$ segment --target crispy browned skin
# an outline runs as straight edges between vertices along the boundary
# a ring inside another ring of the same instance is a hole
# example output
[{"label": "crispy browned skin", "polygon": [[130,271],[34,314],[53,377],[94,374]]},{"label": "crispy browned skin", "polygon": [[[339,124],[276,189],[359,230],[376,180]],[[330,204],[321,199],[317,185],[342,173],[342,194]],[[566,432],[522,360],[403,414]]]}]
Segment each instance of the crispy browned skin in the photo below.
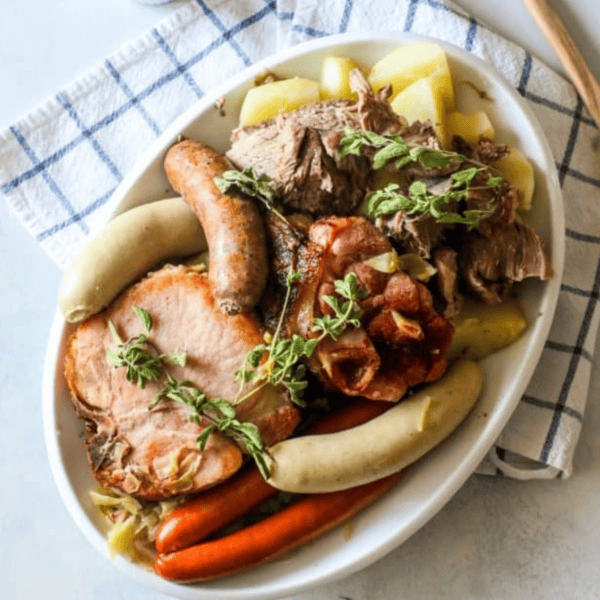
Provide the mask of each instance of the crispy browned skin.
[{"label": "crispy browned skin", "polygon": [[250,310],[257,304],[264,289],[268,271],[266,235],[263,222],[257,207],[252,200],[234,192],[224,194],[215,186],[214,179],[233,167],[225,157],[206,145],[187,139],[174,144],[166,154],[164,164],[169,181],[175,190],[180,193],[198,216],[206,235],[210,254],[209,276],[218,305],[227,314],[236,314]]},{"label": "crispy browned skin", "polygon": [[[143,499],[160,500],[180,493],[193,492],[216,484],[232,475],[242,465],[242,450],[231,439],[212,433],[204,450],[198,448],[196,438],[207,426],[209,422],[194,423],[189,420],[189,408],[168,399],[149,411],[150,404],[165,384],[165,380],[147,383],[143,389],[126,379],[124,367],[116,368],[107,361],[106,348],[118,349],[106,324],[111,320],[123,341],[146,332],[133,307],[142,307],[150,313],[153,323],[148,339],[158,354],[170,355],[176,350],[187,354],[185,366],[169,365],[169,371],[177,381],[189,381],[210,398],[221,397],[234,402],[240,386],[234,375],[249,350],[263,340],[261,328],[253,312],[232,316],[225,315],[216,307],[206,275],[184,267],[167,266],[132,286],[104,311],[89,318],[76,329],[67,344],[65,374],[75,408],[87,425],[86,446],[94,474],[103,485],[114,487]],[[286,397],[272,386],[266,386],[236,405],[236,418],[257,424],[265,443],[271,444],[290,435],[299,421],[299,414]]]}]

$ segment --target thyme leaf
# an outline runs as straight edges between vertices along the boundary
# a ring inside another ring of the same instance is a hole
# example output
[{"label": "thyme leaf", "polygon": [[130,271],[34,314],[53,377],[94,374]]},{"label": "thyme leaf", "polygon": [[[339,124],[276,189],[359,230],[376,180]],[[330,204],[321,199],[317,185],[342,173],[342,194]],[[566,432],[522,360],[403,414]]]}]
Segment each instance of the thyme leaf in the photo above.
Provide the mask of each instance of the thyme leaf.
[{"label": "thyme leaf", "polygon": [[235,409],[230,402],[222,398],[216,398],[210,399],[189,381],[178,381],[167,373],[165,385],[157,395],[149,406],[150,410],[154,408],[162,401],[171,400],[181,403],[190,409],[189,420],[199,425],[208,422],[209,424],[197,437],[196,442],[200,450],[204,450],[208,441],[210,434],[217,431],[231,438],[244,445],[247,451],[254,460],[265,480],[270,476],[265,459],[263,455],[265,449],[257,426],[248,422],[243,423],[236,419]]},{"label": "thyme leaf", "polygon": [[[108,347],[106,351],[107,360],[115,367],[126,367],[126,379],[137,384],[140,389],[144,388],[147,382],[159,380],[162,375],[165,357],[160,354],[156,354],[147,339],[147,335],[142,333],[125,342],[120,337],[113,322],[109,319],[108,324],[109,330],[117,346],[118,352]],[[149,314],[141,308],[134,305],[133,309],[140,318],[148,333],[152,327],[152,321]]]},{"label": "thyme leaf", "polygon": [[420,162],[425,168],[444,168],[453,160],[464,162],[467,158],[457,153],[428,148],[406,142],[400,135],[380,135],[368,130],[357,131],[347,128],[344,137],[340,142],[340,157],[342,158],[350,154],[360,155],[366,144],[380,149],[373,155],[373,168],[378,170],[384,167],[390,162],[395,160],[398,169],[415,162]]},{"label": "thyme leaf", "polygon": [[225,193],[232,187],[237,187],[241,192],[262,202],[268,210],[272,212],[285,221],[285,217],[274,207],[274,201],[276,197],[276,193],[270,185],[270,179],[268,175],[264,174],[257,174],[252,167],[241,170],[243,171],[231,170],[225,171],[221,177],[215,177],[213,181],[217,187],[221,192]]},{"label": "thyme leaf", "polygon": [[465,225],[470,229],[476,226],[481,218],[488,213],[481,210],[466,210],[461,213],[446,211],[445,207],[449,202],[465,198],[468,189],[451,189],[438,195],[430,193],[424,183],[420,181],[415,181],[409,187],[408,196],[402,193],[398,184],[392,183],[372,194],[365,209],[365,213],[371,218],[375,218],[401,211],[411,214],[426,214],[432,216],[438,223],[459,224]]},{"label": "thyme leaf", "polygon": [[313,319],[313,331],[319,333],[315,338],[308,338],[295,334],[288,338],[281,338],[281,326],[289,301],[292,285],[302,276],[296,272],[289,272],[287,279],[287,288],[280,320],[272,339],[268,343],[256,346],[247,354],[243,364],[235,373],[243,384],[252,382],[258,385],[247,395],[252,394],[268,383],[286,388],[292,401],[303,406],[302,393],[309,383],[304,379],[306,372],[306,366],[301,362],[303,358],[310,358],[321,340],[328,336],[337,339],[349,325],[359,327],[362,311],[355,302],[365,294],[358,286],[358,282],[355,273],[348,273],[345,278],[335,282],[335,290],[342,299],[327,295],[322,298],[333,310],[333,315],[324,315]]}]

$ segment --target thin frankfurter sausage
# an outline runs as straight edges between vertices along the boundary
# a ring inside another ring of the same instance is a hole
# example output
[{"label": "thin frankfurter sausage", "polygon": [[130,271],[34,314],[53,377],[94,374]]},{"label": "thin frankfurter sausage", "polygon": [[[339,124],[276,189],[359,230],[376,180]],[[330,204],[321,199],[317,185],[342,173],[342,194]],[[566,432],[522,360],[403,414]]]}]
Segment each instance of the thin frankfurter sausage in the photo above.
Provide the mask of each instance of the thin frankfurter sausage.
[{"label": "thin frankfurter sausage", "polygon": [[174,144],[168,151],[164,161],[165,171],[172,186],[184,199],[198,216],[207,238],[209,251],[209,279],[212,283],[214,296],[221,309],[229,315],[251,310],[258,302],[266,284],[268,270],[267,247],[265,227],[257,207],[251,199],[234,192],[224,194],[215,185],[214,178],[233,168],[226,157],[206,145],[187,139]]},{"label": "thin frankfurter sausage", "polygon": [[308,495],[285,509],[255,524],[224,537],[168,554],[159,554],[154,564],[155,571],[166,579],[182,582],[200,581],[229,575],[265,562],[304,544],[331,530],[346,521],[379,498],[397,482],[402,473],[397,473],[385,478],[344,491],[321,494]]},{"label": "thin frankfurter sausage", "polygon": [[[155,543],[157,550],[161,553],[176,551],[198,542],[257,507],[260,503],[276,495],[280,491],[268,484],[255,466],[245,469],[220,485],[201,493],[179,507],[163,521],[157,532]],[[309,429],[307,433],[316,434],[331,433],[361,424],[381,414],[390,407],[389,403],[363,400],[357,400],[351,404],[324,417]]]}]

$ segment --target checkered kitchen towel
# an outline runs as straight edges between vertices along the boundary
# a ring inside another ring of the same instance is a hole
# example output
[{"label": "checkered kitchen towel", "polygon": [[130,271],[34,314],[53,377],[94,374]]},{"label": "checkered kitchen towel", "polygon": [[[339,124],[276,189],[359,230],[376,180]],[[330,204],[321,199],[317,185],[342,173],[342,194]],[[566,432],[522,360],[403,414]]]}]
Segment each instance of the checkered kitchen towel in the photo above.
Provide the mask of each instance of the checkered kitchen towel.
[{"label": "checkered kitchen towel", "polygon": [[[537,371],[511,420],[480,472],[501,473],[518,478],[567,477],[572,473],[572,457],[582,423],[598,322],[598,298],[600,283],[600,236],[596,224],[600,222],[600,179],[597,156],[592,149],[597,130],[571,85],[522,49],[499,36],[449,2],[437,0],[222,0],[194,0],[177,6],[169,18],[119,50],[0,134],[0,190],[25,227],[59,267],[64,268],[80,249],[90,231],[102,224],[111,208],[111,194],[139,155],[181,111],[203,95],[206,90],[252,63],[287,46],[326,35],[348,31],[394,29],[430,35],[461,46],[493,64],[523,94],[543,124],[552,147],[566,203],[567,235],[566,271],[555,321]],[[524,463],[534,464],[536,470],[522,469]]]}]

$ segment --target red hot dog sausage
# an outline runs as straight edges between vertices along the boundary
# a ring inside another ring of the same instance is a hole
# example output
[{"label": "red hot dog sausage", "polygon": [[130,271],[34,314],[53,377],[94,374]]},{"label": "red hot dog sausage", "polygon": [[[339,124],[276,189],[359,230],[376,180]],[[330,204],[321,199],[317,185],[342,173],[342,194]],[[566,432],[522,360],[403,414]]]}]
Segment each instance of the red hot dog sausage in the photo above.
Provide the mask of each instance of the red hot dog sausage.
[{"label": "red hot dog sausage", "polygon": [[160,554],[155,561],[154,567],[157,573],[166,579],[183,582],[200,581],[229,575],[265,562],[312,540],[339,525],[379,498],[397,482],[402,473],[397,473],[385,478],[344,491],[308,495],[281,511],[255,524],[224,537],[168,554]]}]

